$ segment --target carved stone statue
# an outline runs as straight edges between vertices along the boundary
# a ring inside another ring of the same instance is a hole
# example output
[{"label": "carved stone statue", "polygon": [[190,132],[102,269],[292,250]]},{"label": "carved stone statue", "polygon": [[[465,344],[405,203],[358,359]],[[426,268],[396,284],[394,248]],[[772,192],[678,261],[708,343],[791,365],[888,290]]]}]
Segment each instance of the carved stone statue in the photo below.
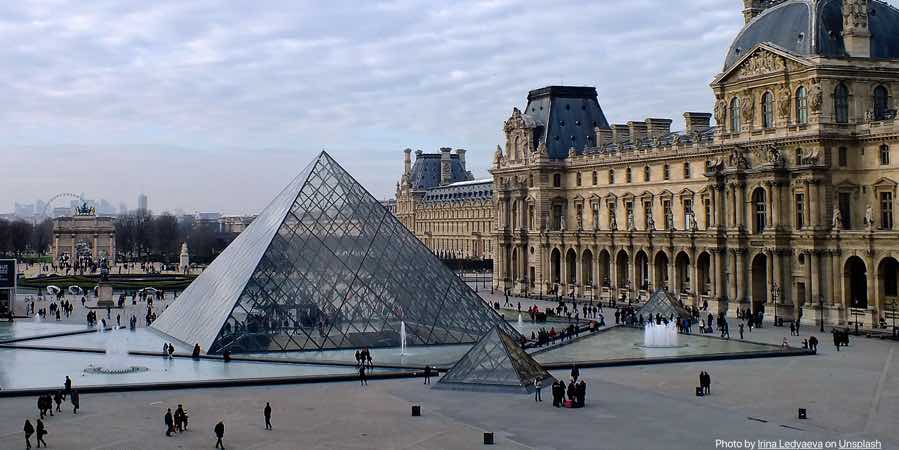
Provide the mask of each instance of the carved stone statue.
[{"label": "carved stone statue", "polygon": [[843,0],[843,8],[844,30],[848,31],[853,30],[866,30],[868,27],[868,0]]},{"label": "carved stone statue", "polygon": [[696,221],[694,212],[690,211],[687,215],[686,220],[687,218],[687,226],[690,231],[696,231],[698,230],[698,226]]},{"label": "carved stone statue", "polygon": [[614,208],[610,208],[609,211],[609,229],[612,230],[616,230],[618,229],[615,210]]},{"label": "carved stone statue", "polygon": [[502,149],[499,144],[497,145],[494,158],[494,164],[498,166],[503,162],[504,158],[503,154]]},{"label": "carved stone statue", "polygon": [[575,147],[570,147],[568,153],[568,158],[573,158],[577,155]]},{"label": "carved stone statue", "polygon": [[818,80],[812,80],[812,85],[810,91],[810,106],[813,113],[820,113],[823,102],[823,91]]},{"label": "carved stone statue", "polygon": [[865,219],[865,224],[866,226],[869,230],[873,228],[874,224],[873,210],[870,204],[867,204],[866,207],[864,221]]},{"label": "carved stone statue", "polygon": [[745,95],[741,100],[741,110],[743,122],[749,124],[753,122],[754,118],[753,116],[754,112],[754,108],[753,99],[751,95]]},{"label": "carved stone statue", "polygon": [[654,216],[650,210],[647,216],[647,229],[650,230],[656,230],[654,219]]},{"label": "carved stone statue", "polygon": [[636,230],[636,226],[635,222],[634,213],[633,209],[629,209],[631,210],[628,210],[627,223],[627,229],[631,231]]},{"label": "carved stone statue", "polygon": [[842,216],[841,212],[839,208],[834,208],[832,215],[832,228],[836,230],[842,229]]},{"label": "carved stone statue", "polygon": [[789,116],[791,104],[791,98],[790,91],[787,87],[786,84],[782,84],[779,88],[777,94],[778,109],[779,115],[781,119],[785,119]]},{"label": "carved stone statue", "polygon": [[724,126],[726,118],[727,104],[725,100],[719,99],[716,103],[714,110],[714,113],[716,121],[719,126]]},{"label": "carved stone statue", "polygon": [[669,230],[675,230],[673,214],[670,210],[666,212],[666,223],[667,227],[665,227]]},{"label": "carved stone statue", "polygon": [[748,162],[743,152],[740,148],[734,148],[731,153],[729,160],[729,164],[731,168],[738,169],[747,169],[749,166]]},{"label": "carved stone statue", "polygon": [[545,142],[541,141],[538,146],[537,151],[538,155],[541,157],[548,157],[548,150]]},{"label": "carved stone statue", "polygon": [[566,229],[566,218],[564,212],[560,218],[560,230],[565,231]]}]

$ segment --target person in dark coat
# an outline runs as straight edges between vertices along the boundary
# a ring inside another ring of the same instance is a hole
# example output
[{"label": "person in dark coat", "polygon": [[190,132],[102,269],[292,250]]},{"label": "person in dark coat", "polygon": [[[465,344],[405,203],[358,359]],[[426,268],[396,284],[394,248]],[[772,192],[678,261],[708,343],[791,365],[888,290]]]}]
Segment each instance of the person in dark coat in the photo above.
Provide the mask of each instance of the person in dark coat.
[{"label": "person in dark coat", "polygon": [[200,353],[201,353],[201,349],[198,343],[197,343],[193,349],[192,356],[193,359],[199,359]]},{"label": "person in dark coat", "polygon": [[73,414],[77,414],[78,410],[80,407],[80,399],[77,390],[71,390],[70,400],[73,406]]},{"label": "person in dark coat", "polygon": [[43,437],[48,433],[46,429],[42,420],[38,418],[37,423],[36,431],[37,437],[37,446],[39,449],[43,442],[44,447],[47,447],[47,443],[44,441]]},{"label": "person in dark coat", "polygon": [[183,408],[183,404],[179,404],[174,414],[174,420],[175,428],[177,429],[178,433],[182,433],[186,427],[186,415]]},{"label": "person in dark coat", "polygon": [[430,384],[431,371],[431,367],[427,364],[424,369],[424,375],[425,379],[424,384]]},{"label": "person in dark coat", "polygon": [[217,438],[215,448],[219,448],[224,449],[223,443],[222,441],[224,433],[224,425],[221,420],[214,426],[214,432]]},{"label": "person in dark coat", "polygon": [[71,393],[72,389],[72,382],[68,375],[65,378],[64,386],[63,399],[65,399],[65,397]]},{"label": "person in dark coat", "polygon": [[272,410],[270,405],[269,402],[267,402],[263,412],[264,413],[265,425],[265,429],[268,430],[272,430],[272,427],[270,419],[271,419],[271,414]]},{"label": "person in dark coat", "polygon": [[44,418],[45,416],[44,401],[44,396],[42,395],[38,397],[37,402],[37,406],[40,414],[40,418]]},{"label": "person in dark coat", "polygon": [[572,380],[569,384],[567,388],[567,395],[568,399],[572,402],[573,405],[576,400],[576,383]]},{"label": "person in dark coat", "polygon": [[30,421],[30,420],[26,419],[24,426],[24,431],[26,442],[26,449],[31,449],[32,447],[30,441],[30,437],[34,434],[35,430]]},{"label": "person in dark coat", "polygon": [[571,371],[571,375],[572,379],[576,382],[578,380],[579,374],[579,370],[577,366],[575,365],[573,365]]},{"label": "person in dark coat", "polygon": [[171,410],[169,407],[164,417],[164,422],[166,426],[166,436],[171,436],[172,432],[174,432],[174,422]]},{"label": "person in dark coat", "polygon": [[61,405],[63,398],[62,394],[60,391],[56,391],[53,395],[53,401],[55,402],[56,406],[56,410],[57,412],[61,412]]},{"label": "person in dark coat", "polygon": [[366,367],[364,365],[359,368],[360,384],[362,387],[367,386],[367,384]]}]

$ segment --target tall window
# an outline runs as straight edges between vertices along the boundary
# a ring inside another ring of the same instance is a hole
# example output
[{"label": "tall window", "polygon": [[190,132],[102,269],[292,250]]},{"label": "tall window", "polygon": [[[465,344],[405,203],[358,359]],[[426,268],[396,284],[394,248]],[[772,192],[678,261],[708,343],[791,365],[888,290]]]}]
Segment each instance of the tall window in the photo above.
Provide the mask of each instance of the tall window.
[{"label": "tall window", "polygon": [[798,147],[795,151],[795,165],[798,166],[802,164],[802,149]]},{"label": "tall window", "polygon": [[873,111],[875,120],[885,120],[888,107],[888,94],[887,89],[883,86],[878,86],[874,89],[873,102]]},{"label": "tall window", "polygon": [[662,202],[664,218],[663,216],[663,229],[668,231],[669,227],[669,223],[668,218],[672,216],[671,203],[668,199]]},{"label": "tall window", "polygon": [[684,221],[684,229],[689,230],[691,229],[692,225],[691,221],[696,220],[692,213],[693,211],[693,205],[691,199],[683,199]]},{"label": "tall window", "polygon": [[838,205],[842,218],[842,222],[841,224],[843,229],[852,229],[852,221],[851,198],[851,193],[847,192],[840,192],[838,195]]},{"label": "tall window", "polygon": [[647,200],[643,202],[644,222],[646,229],[649,229],[650,218],[652,215],[652,202]]},{"label": "tall window", "polygon": [[631,183],[632,181],[632,171],[630,167],[629,167],[627,168],[626,169],[626,183]]},{"label": "tall window", "polygon": [[838,150],[838,162],[840,167],[846,167],[848,164],[848,151],[846,147],[840,147]]},{"label": "tall window", "polygon": [[805,223],[804,218],[805,218],[804,211],[805,202],[804,201],[804,193],[795,193],[795,213],[796,221],[795,225],[796,229],[801,229],[805,227]]},{"label": "tall window", "polygon": [[712,214],[711,199],[705,198],[703,201],[704,205],[704,209],[705,227],[707,230],[712,224]]},{"label": "tall window", "polygon": [[670,168],[669,164],[665,164],[663,168],[663,176],[664,180],[670,180]]},{"label": "tall window", "polygon": [[880,195],[881,219],[881,228],[887,230],[892,230],[893,226],[893,207],[892,192],[881,192]]},{"label": "tall window", "polygon": [[774,107],[773,94],[770,92],[766,92],[763,96],[762,102],[763,112],[763,128],[774,128]]},{"label": "tall window", "polygon": [[645,182],[649,182],[651,178],[650,168],[649,166],[645,166],[643,172],[644,183]]},{"label": "tall window", "polygon": [[687,179],[691,178],[691,167],[689,162],[685,162],[683,166],[683,176],[686,180]]},{"label": "tall window", "polygon": [[593,171],[592,174],[592,183],[595,187],[598,183],[598,176],[596,171]]},{"label": "tall window", "polygon": [[730,104],[731,132],[738,133],[741,131],[741,118],[740,101],[738,97],[734,97],[731,101]]},{"label": "tall window", "polygon": [[848,123],[849,119],[849,102],[848,95],[849,97],[848,88],[842,83],[837,85],[834,91],[834,103],[835,119],[837,123]]},{"label": "tall window", "polygon": [[608,183],[610,184],[614,184],[615,182],[615,173],[614,169],[610,169],[608,172]]},{"label": "tall window", "polygon": [[800,86],[796,92],[796,119],[798,124],[808,124],[808,103],[807,92],[804,86]]},{"label": "tall window", "polygon": [[582,184],[582,174],[579,172],[577,172],[576,175],[576,186],[580,187]]},{"label": "tall window", "polygon": [[880,165],[890,165],[890,147],[884,144],[880,146],[880,153],[879,151],[880,159]]},{"label": "tall window", "polygon": [[757,188],[753,193],[754,218],[755,232],[760,233],[764,231],[766,226],[766,198],[765,191],[761,188]]},{"label": "tall window", "polygon": [[557,187],[555,188],[561,187],[561,175],[559,174],[554,174],[553,177],[553,187]]}]

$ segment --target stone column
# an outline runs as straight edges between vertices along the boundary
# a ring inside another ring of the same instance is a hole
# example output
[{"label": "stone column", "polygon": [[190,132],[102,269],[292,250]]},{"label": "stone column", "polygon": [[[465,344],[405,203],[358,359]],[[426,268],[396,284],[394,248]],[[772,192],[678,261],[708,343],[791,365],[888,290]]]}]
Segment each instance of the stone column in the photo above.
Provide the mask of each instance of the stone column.
[{"label": "stone column", "polygon": [[832,286],[831,305],[842,305],[842,290],[841,286],[842,274],[839,265],[839,253],[835,251],[831,252],[830,259],[832,279],[831,277]]},{"label": "stone column", "polygon": [[818,306],[820,296],[823,295],[821,281],[821,271],[819,262],[820,256],[820,251],[813,251],[810,255],[809,261],[810,265],[811,286],[811,303]]},{"label": "stone column", "polygon": [[716,300],[721,300],[724,296],[721,280],[722,267],[721,262],[721,255],[719,249],[712,249],[710,252],[711,261],[710,262],[710,270],[712,270],[712,278],[713,288],[712,293]]},{"label": "stone column", "polygon": [[699,266],[698,261],[696,257],[696,252],[694,249],[691,253],[691,265],[692,271],[690,287],[694,300],[694,306],[698,303],[701,304],[700,297],[701,297],[700,286]]},{"label": "stone column", "polygon": [[816,180],[811,180],[808,182],[809,196],[809,204],[810,214],[809,221],[812,229],[818,229],[820,224],[819,215],[819,197],[818,184]]},{"label": "stone column", "polygon": [[772,290],[771,288],[773,284],[775,279],[774,267],[775,252],[772,250],[768,250],[766,253],[766,270],[767,274],[766,281],[767,285],[766,292],[766,300],[767,304],[772,304],[773,297],[772,296]]},{"label": "stone column", "polygon": [[[867,266],[867,275],[866,280],[869,297],[868,306],[869,309],[873,307],[876,311],[876,315],[882,313],[882,305],[880,304],[881,300],[877,283],[876,284],[877,273],[872,256],[868,255],[864,259]],[[868,319],[874,320],[873,316]]]},{"label": "stone column", "polygon": [[609,286],[614,296],[617,286],[617,250],[613,247],[609,249],[610,253],[609,263],[609,280],[610,284]]},{"label": "stone column", "polygon": [[773,225],[775,229],[779,229],[783,226],[782,213],[782,186],[780,182],[772,183],[773,211],[772,210]]},{"label": "stone column", "polygon": [[736,195],[736,199],[735,203],[737,218],[737,228],[741,229],[746,227],[745,216],[745,209],[746,205],[745,196],[745,183],[741,182],[737,184]]},{"label": "stone column", "polygon": [[[781,290],[776,302],[783,303],[783,293],[789,286],[788,280],[782,277],[781,264],[781,258],[782,256],[778,250],[774,250],[772,253],[772,272],[771,277],[772,283],[777,283]],[[770,288],[773,285],[769,285]]]},{"label": "stone column", "polygon": [[774,217],[776,208],[776,204],[775,200],[776,196],[775,191],[776,188],[774,182],[767,182],[766,185],[768,189],[768,202],[770,206],[770,209],[766,215],[766,228],[771,230],[774,226]]},{"label": "stone column", "polygon": [[575,295],[578,296],[582,295],[584,282],[583,279],[583,270],[581,256],[582,251],[580,245],[575,248],[576,252],[575,259],[575,285],[576,283]]},{"label": "stone column", "polygon": [[746,280],[745,261],[746,251],[743,249],[737,249],[735,252],[736,265],[735,266],[735,283],[737,287],[737,303],[742,305],[745,301],[746,293]]},{"label": "stone column", "polygon": [[676,295],[680,293],[677,290],[677,280],[676,276],[677,272],[676,267],[676,256],[674,252],[674,248],[670,248],[668,253],[672,255],[668,263],[668,280],[669,292],[673,293]]}]

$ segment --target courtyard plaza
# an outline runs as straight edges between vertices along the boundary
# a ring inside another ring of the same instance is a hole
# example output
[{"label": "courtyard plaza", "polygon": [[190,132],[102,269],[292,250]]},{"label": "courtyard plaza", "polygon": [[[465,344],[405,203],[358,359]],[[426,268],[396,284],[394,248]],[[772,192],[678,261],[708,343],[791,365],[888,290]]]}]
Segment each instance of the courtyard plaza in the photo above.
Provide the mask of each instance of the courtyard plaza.
[{"label": "courtyard plaza", "polygon": [[[227,448],[425,448],[459,449],[481,447],[481,432],[495,432],[498,448],[620,449],[641,448],[715,448],[715,439],[846,440],[880,440],[883,448],[898,448],[899,436],[894,419],[899,416],[899,376],[894,363],[895,343],[853,336],[849,347],[837,352],[825,335],[815,356],[581,369],[581,378],[588,382],[587,405],[584,409],[553,409],[548,386],[544,391],[545,402],[535,404],[533,396],[496,393],[430,390],[420,378],[371,382],[367,389],[354,382],[93,394],[82,394],[80,414],[72,415],[70,406],[45,421],[50,432],[47,439],[52,448],[200,448],[212,445],[212,426],[221,418],[226,425],[225,442]],[[37,416],[33,397],[3,398],[0,410],[0,448],[23,448],[21,428],[25,418]],[[190,430],[173,438],[165,438],[162,417],[167,407],[175,408],[180,402],[190,411]],[[747,333],[747,340],[771,344],[779,343],[788,330],[771,327]],[[698,374],[705,369],[712,377],[711,396],[694,397]],[[264,431],[261,413],[266,401],[272,402],[274,431]],[[410,405],[421,404],[423,417],[411,417]],[[569,369],[551,371],[559,379],[569,380]],[[808,420],[797,420],[797,408],[808,408]],[[803,326],[802,338],[812,331]],[[66,374],[58,373],[60,387]]]}]

